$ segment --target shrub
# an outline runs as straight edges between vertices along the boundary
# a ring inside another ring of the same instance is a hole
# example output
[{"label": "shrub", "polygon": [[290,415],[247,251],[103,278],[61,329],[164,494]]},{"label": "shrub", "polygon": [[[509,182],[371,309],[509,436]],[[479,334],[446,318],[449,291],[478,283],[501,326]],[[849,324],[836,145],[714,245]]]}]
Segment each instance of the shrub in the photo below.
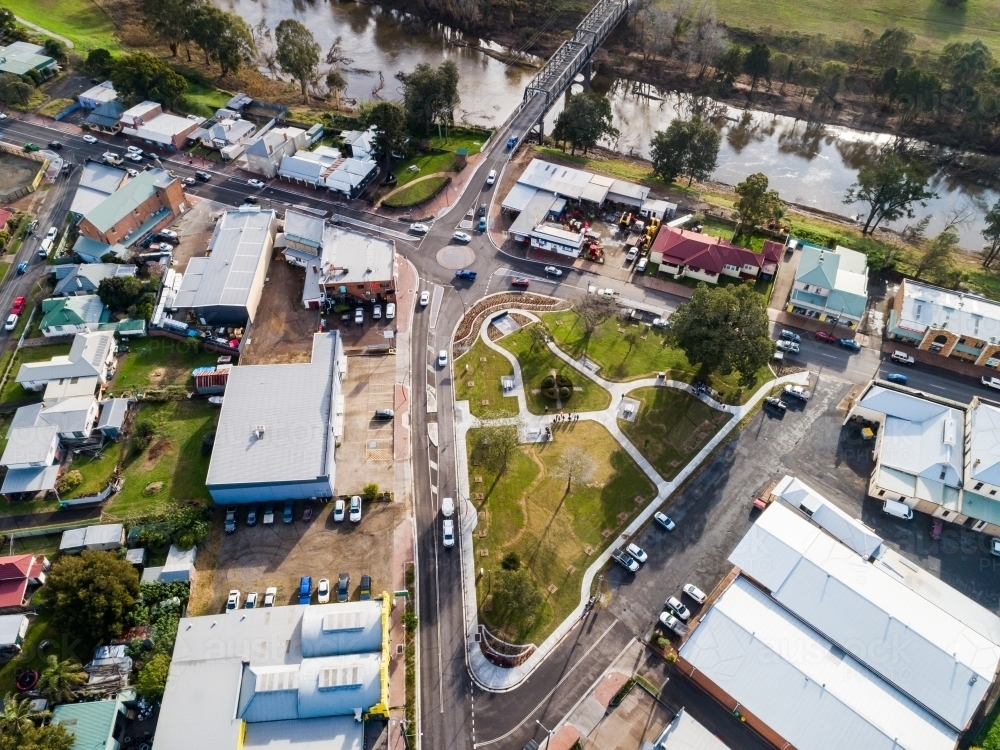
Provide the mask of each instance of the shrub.
[{"label": "shrub", "polygon": [[156,426],[151,420],[140,420],[135,426],[133,441],[135,453],[140,453],[148,447],[156,433]]},{"label": "shrub", "polygon": [[418,619],[415,613],[411,610],[408,610],[403,613],[401,620],[405,630],[409,633],[415,632],[418,623]]},{"label": "shrub", "polygon": [[516,552],[510,551],[504,555],[501,565],[504,570],[512,571],[517,570],[520,566],[520,559]]},{"label": "shrub", "polygon": [[57,492],[61,495],[70,493],[82,484],[83,480],[81,472],[77,470],[72,470],[58,479],[56,486]]},{"label": "shrub", "polygon": [[542,388],[552,388],[555,384],[555,379],[550,375],[544,378],[542,382]]},{"label": "shrub", "polygon": [[379,494],[379,485],[376,483],[369,483],[363,487],[363,495],[364,499],[370,502],[375,500]]}]

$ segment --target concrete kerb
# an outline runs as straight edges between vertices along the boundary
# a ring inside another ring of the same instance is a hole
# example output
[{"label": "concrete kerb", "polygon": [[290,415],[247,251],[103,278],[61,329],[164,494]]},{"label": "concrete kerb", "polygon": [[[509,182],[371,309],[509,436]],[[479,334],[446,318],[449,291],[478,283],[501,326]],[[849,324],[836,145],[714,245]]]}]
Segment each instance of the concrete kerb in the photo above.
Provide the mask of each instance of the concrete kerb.
[{"label": "concrete kerb", "polygon": [[[498,667],[490,662],[474,644],[478,625],[478,609],[475,591],[475,562],[472,557],[473,536],[478,520],[477,514],[466,512],[461,525],[463,570],[462,581],[467,634],[466,653],[471,677],[482,689],[492,692],[505,692],[515,689],[530,676],[581,619],[595,576],[610,561],[611,544],[585,571],[581,584],[580,603],[522,665],[512,668]],[[614,404],[601,412],[578,413],[579,418],[599,422],[609,431],[656,485],[658,494],[621,534],[620,538],[631,537],[642,528],[659,508],[701,465],[770,391],[774,386],[787,383],[808,384],[808,372],[801,372],[773,380],[761,386],[747,403],[736,407],[701,398],[711,406],[734,416],[671,481],[665,481],[617,427]],[[469,401],[456,402],[456,466],[458,487],[464,501],[471,499],[466,452],[466,434],[480,422],[471,415]],[[649,385],[672,387],[691,393],[691,387],[686,383],[648,379],[626,383],[610,383],[585,370],[556,348],[554,352],[587,377],[613,393],[622,393]],[[523,389],[523,379],[516,357],[483,336],[489,324],[488,319],[481,324],[480,335],[488,346],[505,356],[514,368],[521,418],[527,412]],[[513,310],[535,320],[536,316],[527,311]]]}]

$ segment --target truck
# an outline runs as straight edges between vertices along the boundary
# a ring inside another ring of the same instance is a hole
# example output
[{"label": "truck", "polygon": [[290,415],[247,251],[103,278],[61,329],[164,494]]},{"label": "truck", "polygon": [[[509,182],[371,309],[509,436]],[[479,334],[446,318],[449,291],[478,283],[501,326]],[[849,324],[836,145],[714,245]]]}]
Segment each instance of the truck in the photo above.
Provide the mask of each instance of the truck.
[{"label": "truck", "polygon": [[998,390],[1000,390],[1000,378],[988,376],[982,376],[981,381],[982,385]]},{"label": "truck", "polygon": [[620,549],[612,549],[611,556],[613,560],[630,572],[634,573],[639,570],[639,563],[630,555]]},{"label": "truck", "polygon": [[662,611],[659,617],[659,622],[664,628],[674,632],[677,635],[683,637],[689,632],[689,627],[668,611]]}]

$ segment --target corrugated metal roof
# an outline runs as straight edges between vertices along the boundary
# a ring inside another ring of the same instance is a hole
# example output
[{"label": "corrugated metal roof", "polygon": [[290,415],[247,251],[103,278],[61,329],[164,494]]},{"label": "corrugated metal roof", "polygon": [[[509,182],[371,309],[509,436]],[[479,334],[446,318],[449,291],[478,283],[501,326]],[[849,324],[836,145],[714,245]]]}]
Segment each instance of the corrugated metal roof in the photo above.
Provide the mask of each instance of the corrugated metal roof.
[{"label": "corrugated metal roof", "polygon": [[102,403],[101,413],[96,427],[100,429],[108,427],[121,428],[131,400],[126,398],[113,398]]},{"label": "corrugated metal roof", "polygon": [[724,743],[688,714],[686,710],[682,707],[654,744],[654,750],[729,750]]},{"label": "corrugated metal roof", "polygon": [[883,540],[859,520],[850,517],[802,481],[794,477],[785,476],[772,492],[794,507],[798,507],[817,524],[863,557],[868,559],[880,549]]},{"label": "corrugated metal roof", "polygon": [[318,248],[322,243],[323,239],[324,225],[323,219],[289,209],[285,212],[284,227],[284,235],[289,239]]},{"label": "corrugated metal roof", "polygon": [[127,182],[95,208],[89,211],[84,218],[95,226],[99,232],[104,233],[155,194],[157,186],[164,186],[174,180],[165,170],[155,168],[140,173]]},{"label": "corrugated metal roof", "polygon": [[521,212],[526,208],[539,192],[547,195],[554,199],[555,195],[547,191],[540,191],[534,187],[526,184],[516,183],[511,189],[503,200],[502,205],[503,209]]},{"label": "corrugated metal roof", "polygon": [[356,721],[351,717],[326,717],[313,719],[248,724],[242,750],[363,750],[364,724]]},{"label": "corrugated metal roof", "polygon": [[53,465],[44,467],[8,470],[1,488],[0,493],[39,492],[54,489],[58,475],[59,465]]},{"label": "corrugated metal roof", "polygon": [[317,607],[307,607],[302,618],[302,653],[304,657],[314,657],[322,655],[334,655],[364,651],[378,651],[381,647],[382,628],[381,621],[381,604],[374,600],[343,603],[335,610],[322,610]]},{"label": "corrugated metal roof", "polygon": [[34,464],[45,460],[49,454],[58,431],[57,426],[46,424],[34,426],[29,426],[12,429],[9,434],[9,438],[0,461],[0,466],[7,466],[21,464]]},{"label": "corrugated metal roof", "polygon": [[1000,485],[1000,409],[989,404],[980,403],[971,410],[971,441],[969,453],[971,479],[995,485]]},{"label": "corrugated metal roof", "polygon": [[112,737],[115,721],[120,708],[120,703],[117,699],[65,704],[54,707],[51,723],[55,725],[62,725],[68,733],[75,735],[72,750],[99,750],[103,748],[114,748],[116,744]]}]

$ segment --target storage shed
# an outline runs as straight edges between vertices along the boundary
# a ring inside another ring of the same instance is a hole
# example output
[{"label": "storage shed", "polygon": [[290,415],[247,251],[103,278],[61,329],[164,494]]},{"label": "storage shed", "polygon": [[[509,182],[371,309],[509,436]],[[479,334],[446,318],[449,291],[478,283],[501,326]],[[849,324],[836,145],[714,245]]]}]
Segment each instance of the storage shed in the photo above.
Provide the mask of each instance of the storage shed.
[{"label": "storage shed", "polygon": [[123,524],[102,524],[64,531],[60,543],[60,552],[69,554],[81,552],[85,550],[113,550],[125,545],[125,533]]}]

